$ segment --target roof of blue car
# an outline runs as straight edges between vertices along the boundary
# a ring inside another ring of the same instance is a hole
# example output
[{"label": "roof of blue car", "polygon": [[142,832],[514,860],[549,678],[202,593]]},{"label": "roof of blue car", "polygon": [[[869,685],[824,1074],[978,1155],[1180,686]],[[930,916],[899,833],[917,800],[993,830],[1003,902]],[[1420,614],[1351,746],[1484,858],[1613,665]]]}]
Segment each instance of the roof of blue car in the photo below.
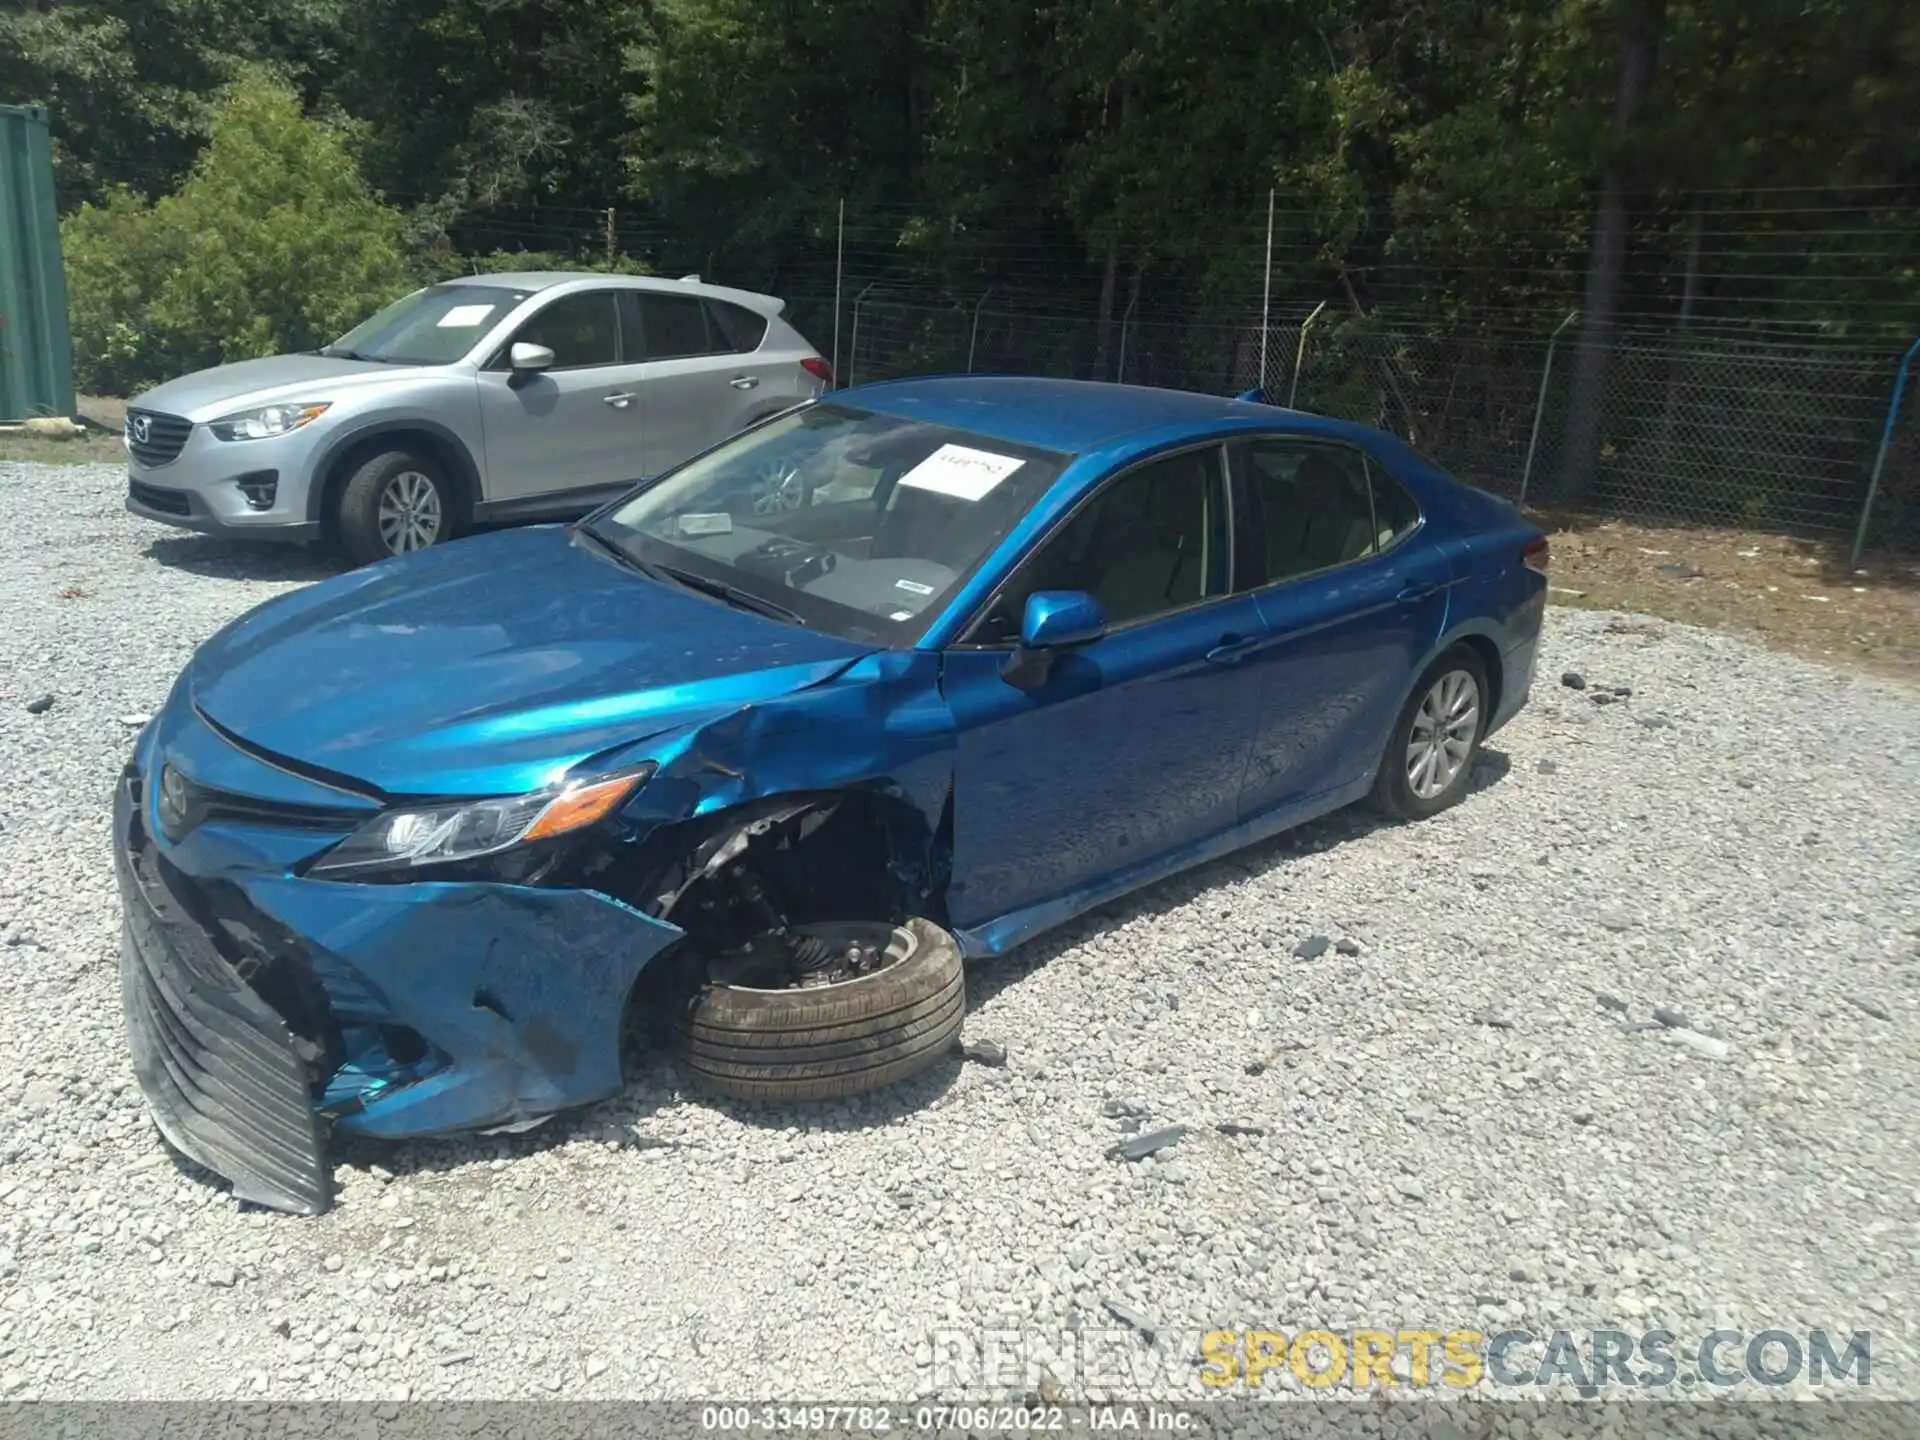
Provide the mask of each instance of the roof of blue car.
[{"label": "roof of blue car", "polygon": [[859,386],[830,396],[836,401],[1059,452],[1081,453],[1132,437],[1188,425],[1201,432],[1225,421],[1253,419],[1319,431],[1347,428],[1318,417],[1218,396],[1156,388],[1074,380],[1002,376],[955,376],[906,379]]}]

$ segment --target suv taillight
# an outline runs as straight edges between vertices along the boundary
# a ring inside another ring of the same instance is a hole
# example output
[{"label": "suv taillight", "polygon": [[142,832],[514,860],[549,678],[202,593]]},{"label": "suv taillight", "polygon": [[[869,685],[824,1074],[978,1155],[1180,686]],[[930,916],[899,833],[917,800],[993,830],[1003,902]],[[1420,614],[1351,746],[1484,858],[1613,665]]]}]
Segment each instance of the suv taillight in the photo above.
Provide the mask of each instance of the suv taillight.
[{"label": "suv taillight", "polygon": [[829,386],[834,382],[832,368],[828,361],[818,356],[809,356],[801,359],[799,363],[803,369]]},{"label": "suv taillight", "polygon": [[1546,536],[1536,536],[1523,547],[1520,559],[1525,567],[1544,576],[1548,573],[1550,558],[1550,545]]}]

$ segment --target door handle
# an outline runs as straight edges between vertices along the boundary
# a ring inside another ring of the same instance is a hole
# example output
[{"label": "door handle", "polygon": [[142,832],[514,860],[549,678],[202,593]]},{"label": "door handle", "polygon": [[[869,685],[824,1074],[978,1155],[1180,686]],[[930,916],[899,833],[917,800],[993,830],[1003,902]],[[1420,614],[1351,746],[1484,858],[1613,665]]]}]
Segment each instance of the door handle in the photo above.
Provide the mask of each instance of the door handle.
[{"label": "door handle", "polygon": [[1414,603],[1431,595],[1441,588],[1438,584],[1429,582],[1409,585],[1398,593],[1397,598],[1400,603],[1407,604]]},{"label": "door handle", "polygon": [[743,391],[753,389],[759,382],[759,377],[751,375],[738,375],[729,380],[732,387]]},{"label": "door handle", "polygon": [[603,396],[603,402],[618,409],[629,407],[636,397],[632,392],[619,392]]},{"label": "door handle", "polygon": [[1204,659],[1210,663],[1222,665],[1235,665],[1249,652],[1255,642],[1235,634],[1229,634],[1222,637],[1217,645],[1206,653]]}]

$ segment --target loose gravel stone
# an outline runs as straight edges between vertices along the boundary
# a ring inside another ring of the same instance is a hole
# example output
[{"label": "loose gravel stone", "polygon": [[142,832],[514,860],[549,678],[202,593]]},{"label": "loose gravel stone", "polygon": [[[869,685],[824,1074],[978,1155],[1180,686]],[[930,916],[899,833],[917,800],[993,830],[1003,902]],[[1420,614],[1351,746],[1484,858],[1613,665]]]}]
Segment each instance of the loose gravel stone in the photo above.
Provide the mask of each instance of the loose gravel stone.
[{"label": "loose gravel stone", "polygon": [[[1019,1040],[1004,1068],[948,1065],[882,1095],[803,1109],[712,1105],[689,1097],[670,1062],[643,1062],[624,1095],[524,1135],[337,1146],[341,1205],[311,1222],[249,1211],[161,1148],[125,1058],[115,961],[119,918],[107,847],[112,784],[134,735],[119,717],[155,712],[194,645],[255,603],[331,572],[301,550],[227,545],[128,517],[118,468],[0,465],[5,691],[60,697],[46,714],[0,713],[0,1396],[420,1400],[551,1397],[872,1398],[966,1394],[965,1369],[941,1371],[937,1336],[1028,1335],[1043,1395],[1083,1397],[1071,1336],[1122,1327],[1106,1300],[1152,1319],[1169,1377],[1129,1394],[1194,1395],[1186,1337],[1213,1329],[1360,1325],[1551,1329],[1872,1329],[1876,1397],[1920,1399],[1920,1105],[1920,1009],[1911,1002],[1920,920],[1920,709],[1913,690],[1812,665],[1709,632],[1555,608],[1529,709],[1495,737],[1464,803],[1418,826],[1342,813],[1089,914],[971,976],[969,1030]],[[1627,1034],[1601,996],[1673,1006],[1728,1048],[1717,1061],[1661,1034]],[[1102,1156],[1119,1125],[1151,1114],[1191,1126],[1177,1148],[1125,1165]],[[1565,671],[1631,684],[1634,702],[1601,710],[1550,681]],[[1336,967],[1290,960],[1299,937],[1334,929],[1366,944]],[[1673,722],[1655,732],[1634,721],[1640,704]]]}]

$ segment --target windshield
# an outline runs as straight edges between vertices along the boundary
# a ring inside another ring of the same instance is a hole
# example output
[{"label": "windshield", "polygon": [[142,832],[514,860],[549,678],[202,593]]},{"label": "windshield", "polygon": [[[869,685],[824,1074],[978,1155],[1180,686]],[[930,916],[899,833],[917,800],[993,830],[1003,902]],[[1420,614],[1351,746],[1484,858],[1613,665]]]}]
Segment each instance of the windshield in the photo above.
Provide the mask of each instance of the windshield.
[{"label": "windshield", "polygon": [[808,406],[746,433],[667,475],[595,521],[596,530],[645,564],[724,585],[763,605],[788,611],[802,624],[869,643],[907,643],[958,589],[1060,473],[1067,457],[953,429],[828,403]]},{"label": "windshield", "polygon": [[493,326],[532,292],[489,285],[445,284],[422,289],[395,301],[324,348],[321,353],[401,364],[447,364],[464,357]]}]

